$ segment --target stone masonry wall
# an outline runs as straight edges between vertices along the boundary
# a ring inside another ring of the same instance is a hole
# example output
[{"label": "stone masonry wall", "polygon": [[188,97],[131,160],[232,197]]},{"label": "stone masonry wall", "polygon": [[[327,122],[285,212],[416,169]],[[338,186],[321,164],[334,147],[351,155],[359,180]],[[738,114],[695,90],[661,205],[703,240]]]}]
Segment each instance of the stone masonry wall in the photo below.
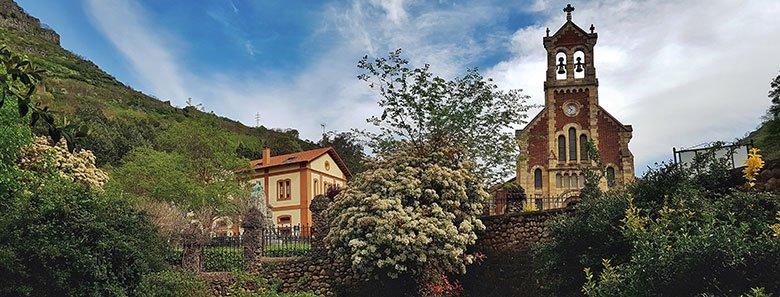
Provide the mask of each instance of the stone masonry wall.
[{"label": "stone masonry wall", "polygon": [[[486,285],[485,278],[493,279],[490,283],[495,283],[495,273],[500,273],[505,270],[520,270],[522,275],[532,275],[527,271],[534,268],[531,264],[518,265],[517,262],[502,261],[503,256],[519,257],[525,260],[530,247],[547,236],[546,228],[553,217],[570,212],[571,208],[523,213],[510,213],[502,215],[481,217],[487,229],[480,233],[475,248],[477,252],[483,252],[488,255],[490,261],[483,263],[482,267],[469,268],[471,282]],[[341,292],[347,291],[364,279],[352,272],[349,263],[341,263],[329,256],[326,248],[320,243],[313,242],[310,254],[304,257],[272,258],[258,256],[247,265],[247,271],[280,283],[280,292],[306,291],[313,292],[321,296],[335,296]],[[212,291],[218,296],[225,296],[228,288],[234,281],[230,273],[207,273],[203,275],[210,281]],[[311,208],[315,217],[314,223],[319,232],[314,233],[316,238],[323,238],[326,226],[317,224],[322,221],[321,212],[330,202],[318,196],[313,200]],[[534,293],[533,286],[529,286],[529,290],[516,293]],[[518,277],[512,277],[513,281],[507,278],[507,283],[516,281]],[[468,285],[470,280],[465,280],[464,284]]]},{"label": "stone masonry wall", "polygon": [[510,213],[502,215],[493,216],[489,216],[481,218],[486,228],[479,237],[476,244],[477,249],[492,252],[502,252],[513,253],[526,251],[534,244],[547,237],[546,228],[552,218],[558,215],[567,213],[573,211],[569,208],[522,213]]}]

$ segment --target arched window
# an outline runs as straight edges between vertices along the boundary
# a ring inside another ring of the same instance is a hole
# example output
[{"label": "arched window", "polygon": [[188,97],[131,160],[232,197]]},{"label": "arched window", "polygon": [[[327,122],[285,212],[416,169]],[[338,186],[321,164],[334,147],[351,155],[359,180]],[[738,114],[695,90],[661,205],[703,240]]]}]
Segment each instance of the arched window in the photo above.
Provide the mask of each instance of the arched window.
[{"label": "arched window", "polygon": [[562,52],[560,52],[556,54],[555,62],[556,64],[555,72],[556,70],[556,79],[559,80],[565,80],[567,77],[567,71],[566,67],[567,63],[567,58],[566,53]]},{"label": "arched window", "polygon": [[576,175],[572,175],[571,181],[572,185],[572,188],[578,189],[580,187],[579,182],[579,176],[575,174]]},{"label": "arched window", "polygon": [[569,139],[569,160],[577,160],[577,136],[576,129],[572,127],[573,128],[570,128],[568,133]]},{"label": "arched window", "polygon": [[574,61],[574,78],[577,79],[584,78],[586,69],[585,68],[585,55],[583,51],[579,50],[574,53],[573,57]]},{"label": "arched window", "polygon": [[583,160],[588,160],[589,158],[587,150],[587,146],[588,138],[585,134],[581,134],[580,137],[580,159]]},{"label": "arched window", "polygon": [[606,173],[607,183],[609,187],[613,187],[615,184],[615,172],[613,167],[607,167],[606,169]]},{"label": "arched window", "polygon": [[542,177],[542,173],[541,169],[538,168],[534,170],[534,185],[535,189],[541,189],[543,185]]},{"label": "arched window", "polygon": [[319,195],[320,194],[319,181],[316,179],[314,179],[313,186],[313,190],[315,195]]},{"label": "arched window", "polygon": [[580,188],[584,188],[585,180],[584,176],[582,175],[580,175],[579,178],[579,186]]},{"label": "arched window", "polygon": [[563,177],[559,172],[556,176],[556,188],[562,188],[563,186],[563,181],[562,183]]},{"label": "arched window", "polygon": [[566,145],[565,137],[561,134],[558,138],[558,161],[565,161],[566,159]]},{"label": "arched window", "polygon": [[568,188],[570,187],[569,182],[570,184],[570,176],[568,174],[564,174],[563,177],[563,188]]}]

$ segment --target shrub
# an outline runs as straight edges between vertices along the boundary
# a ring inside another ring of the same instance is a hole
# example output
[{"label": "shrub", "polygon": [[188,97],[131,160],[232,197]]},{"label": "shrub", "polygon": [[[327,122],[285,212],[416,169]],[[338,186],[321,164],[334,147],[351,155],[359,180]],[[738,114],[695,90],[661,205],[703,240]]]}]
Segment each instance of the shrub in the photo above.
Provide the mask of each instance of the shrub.
[{"label": "shrub", "polygon": [[475,231],[485,228],[477,217],[482,214],[482,203],[488,195],[472,171],[472,163],[451,158],[452,151],[441,150],[427,155],[416,155],[415,148],[407,147],[393,153],[384,154],[335,198],[335,202],[325,211],[330,221],[330,230],[325,239],[334,255],[350,263],[357,272],[371,275],[384,274],[394,277],[404,273],[417,274],[429,268],[444,272],[465,272],[465,265],[472,261],[473,257],[465,254],[466,247],[476,241]]},{"label": "shrub", "polygon": [[277,290],[279,286],[278,282],[271,281],[261,276],[244,272],[237,271],[232,273],[235,280],[233,284],[228,288],[227,295],[241,297],[315,297],[318,295],[308,292],[295,292],[281,293]]},{"label": "shrub", "polygon": [[207,283],[195,274],[184,270],[166,270],[160,272],[147,274],[143,278],[137,290],[135,295],[141,297],[203,297],[212,296]]},{"label": "shrub", "polygon": [[535,259],[542,265],[539,270],[547,288],[555,295],[577,295],[581,292],[591,296],[640,296],[713,294],[732,296],[747,292],[751,287],[762,287],[771,293],[780,290],[776,275],[766,272],[780,270],[780,240],[771,229],[780,206],[780,197],[769,193],[743,192],[728,187],[735,184],[723,166],[709,160],[707,164],[695,164],[689,169],[668,165],[652,169],[638,182],[627,189],[598,194],[581,202],[572,215],[558,218],[549,228],[549,241],[541,244]]},{"label": "shrub", "polygon": [[107,195],[93,190],[83,184],[64,178],[56,171],[32,172],[20,168],[17,163],[21,148],[31,143],[32,135],[24,119],[18,119],[7,108],[14,108],[8,105],[0,109],[0,128],[5,133],[0,134],[0,185],[5,188],[0,193],[0,231],[0,296],[126,296],[136,288],[143,275],[163,268],[163,245],[154,228],[145,215],[134,210],[125,203]]},{"label": "shrub", "polygon": [[203,271],[230,271],[243,270],[244,266],[243,249],[239,247],[205,247],[202,251]]}]

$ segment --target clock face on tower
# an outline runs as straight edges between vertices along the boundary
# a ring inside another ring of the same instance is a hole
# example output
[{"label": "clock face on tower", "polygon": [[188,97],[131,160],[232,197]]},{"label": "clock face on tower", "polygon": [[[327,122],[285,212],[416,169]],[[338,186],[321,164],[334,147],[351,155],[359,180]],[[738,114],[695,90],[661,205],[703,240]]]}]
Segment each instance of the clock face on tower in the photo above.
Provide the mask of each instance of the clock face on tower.
[{"label": "clock face on tower", "polygon": [[565,114],[569,116],[574,116],[577,114],[578,110],[578,108],[576,104],[572,103],[569,103],[565,105],[564,110]]}]

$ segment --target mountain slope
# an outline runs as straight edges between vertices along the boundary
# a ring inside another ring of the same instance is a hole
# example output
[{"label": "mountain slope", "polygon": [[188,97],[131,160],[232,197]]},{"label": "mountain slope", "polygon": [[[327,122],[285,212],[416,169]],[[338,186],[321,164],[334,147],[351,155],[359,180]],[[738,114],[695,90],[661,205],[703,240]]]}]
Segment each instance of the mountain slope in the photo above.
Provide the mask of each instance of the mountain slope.
[{"label": "mountain slope", "polygon": [[79,142],[80,146],[94,151],[100,165],[111,164],[115,165],[134,147],[150,144],[158,132],[177,122],[188,121],[196,124],[213,125],[229,131],[241,140],[241,147],[236,151],[239,155],[250,158],[258,156],[263,145],[271,146],[275,154],[286,153],[313,148],[316,144],[300,139],[296,130],[276,130],[263,127],[251,128],[231,119],[200,111],[193,107],[179,108],[130,88],[89,61],[62,48],[57,33],[41,25],[39,20],[29,15],[12,0],[0,0],[0,45],[5,45],[14,52],[25,55],[37,65],[46,70],[44,85],[36,95],[36,100],[56,111],[60,118],[66,118],[89,128],[91,133]]}]

